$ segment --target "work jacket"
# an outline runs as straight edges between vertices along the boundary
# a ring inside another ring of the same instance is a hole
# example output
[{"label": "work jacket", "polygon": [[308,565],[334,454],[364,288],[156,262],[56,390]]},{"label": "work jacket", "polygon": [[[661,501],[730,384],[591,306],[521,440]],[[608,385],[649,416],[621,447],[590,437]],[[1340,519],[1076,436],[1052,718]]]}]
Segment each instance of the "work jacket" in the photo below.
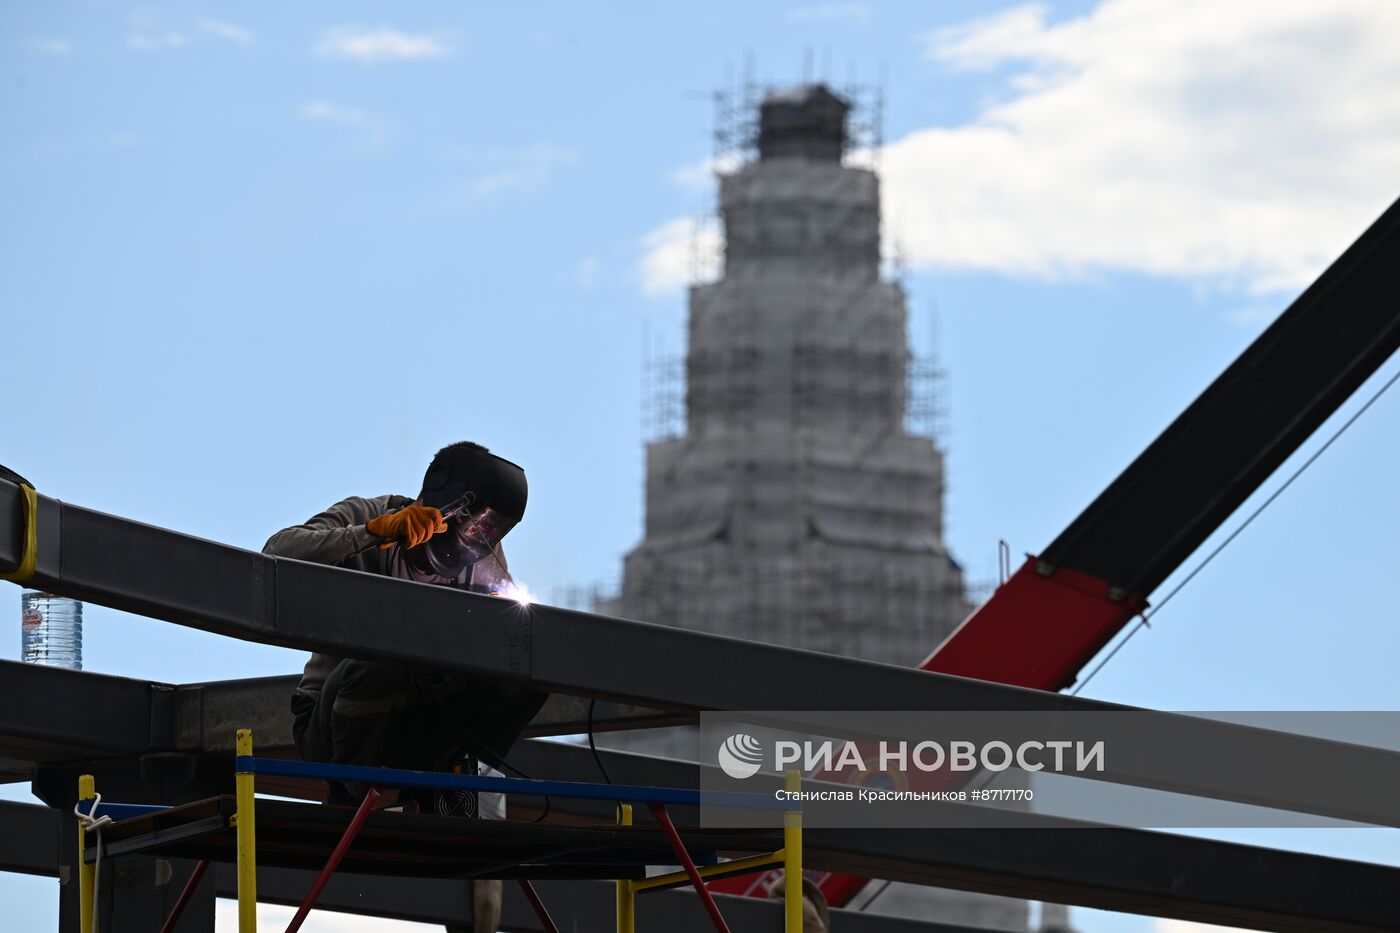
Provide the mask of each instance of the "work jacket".
[{"label": "work jacket", "polygon": [[[300,524],[283,529],[272,536],[261,550],[266,554],[319,563],[404,579],[411,579],[402,559],[402,547],[396,542],[389,548],[378,547],[385,540],[369,531],[365,525],[373,518],[402,508],[415,501],[402,495],[385,495],[372,498],[348,497]],[[306,665],[297,692],[315,699],[332,670],[344,659],[315,652]],[[473,581],[437,577],[420,581],[438,585],[468,587]],[[498,545],[496,553],[501,569],[506,567],[504,551]]]}]

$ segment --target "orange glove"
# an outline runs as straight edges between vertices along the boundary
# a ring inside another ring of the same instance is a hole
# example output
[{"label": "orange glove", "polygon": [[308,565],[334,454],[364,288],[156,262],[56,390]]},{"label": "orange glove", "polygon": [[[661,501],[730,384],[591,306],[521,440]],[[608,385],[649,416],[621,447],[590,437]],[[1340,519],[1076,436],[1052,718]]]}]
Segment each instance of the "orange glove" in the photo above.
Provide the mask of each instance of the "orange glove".
[{"label": "orange glove", "polygon": [[432,536],[448,528],[438,508],[412,504],[400,510],[376,517],[366,523],[366,527],[371,533],[387,539],[378,546],[382,549],[390,548],[396,541],[401,541],[405,548],[410,548],[426,542]]}]

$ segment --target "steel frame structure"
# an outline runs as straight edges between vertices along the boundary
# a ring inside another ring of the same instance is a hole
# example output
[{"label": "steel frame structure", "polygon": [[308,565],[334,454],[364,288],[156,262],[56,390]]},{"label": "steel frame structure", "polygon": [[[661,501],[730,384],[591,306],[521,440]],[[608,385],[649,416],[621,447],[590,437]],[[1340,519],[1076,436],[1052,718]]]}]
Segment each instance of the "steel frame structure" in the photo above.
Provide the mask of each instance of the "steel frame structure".
[{"label": "steel frame structure", "polygon": [[[1054,820],[1043,820],[1041,829],[920,832],[807,830],[805,844],[809,864],[828,870],[1208,922],[1249,925],[1274,930],[1393,930],[1392,892],[1400,888],[1400,870],[1169,835],[1128,830],[1066,829]],[[272,703],[268,686],[281,678],[172,688],[116,678],[12,664],[4,666],[0,684],[18,684],[33,698],[70,696],[105,711],[102,717],[85,721],[52,702],[13,706],[0,721],[0,740],[13,771],[26,760],[66,779],[81,761],[120,767],[136,754],[187,754],[199,760],[219,762],[226,775],[232,737],[222,732],[231,710]],[[616,780],[660,786],[694,786],[698,765],[604,751],[606,765]],[[576,778],[593,767],[586,748],[528,740],[514,758],[535,777]],[[1088,701],[1031,693],[1035,697],[1068,702],[1068,708],[1095,707]],[[286,713],[263,710],[263,721],[285,719]],[[947,677],[953,686],[989,686]],[[916,677],[940,680],[921,673],[892,669]],[[669,630],[623,622],[641,627],[647,633]],[[126,728],[110,731],[108,719]],[[172,702],[183,690],[192,696]],[[193,698],[202,690],[211,701]],[[279,694],[275,709],[286,709]]]},{"label": "steel frame structure", "polygon": [[[1061,712],[1128,711],[1132,707],[550,607],[532,605],[250,552],[38,497],[38,558],[31,586],[229,636],[298,649],[466,672],[479,678],[646,706],[671,717],[707,710],[875,710],[918,709]],[[1236,780],[1232,788],[1202,770],[1201,779],[1155,783],[1152,774],[1103,775],[1109,780],[1348,819],[1372,820],[1350,808],[1350,795],[1337,795],[1337,784],[1319,783],[1307,774],[1282,772],[1264,788]],[[1181,716],[1180,728],[1215,746],[1262,760],[1305,760],[1355,747]],[[9,552],[24,526],[16,487],[0,479],[0,562],[19,556]],[[1368,772],[1395,770],[1400,754],[1367,750]],[[474,627],[470,644],[459,637],[463,622]],[[1328,781],[1360,780],[1359,774],[1329,776]],[[152,693],[152,703],[170,702],[165,694]],[[224,741],[232,742],[232,723],[225,723]],[[1400,814],[1380,822],[1400,826]]]},{"label": "steel frame structure", "polygon": [[[791,709],[1121,710],[1127,708],[1042,692],[1064,687],[1122,625],[1145,606],[1149,593],[1399,346],[1400,202],[1392,207],[1040,556],[1031,560],[916,671],[541,606],[525,609],[500,600],[257,554],[68,505],[36,494],[31,487],[0,478],[0,563],[15,582],[232,637],[331,654],[445,668],[492,680],[641,707],[618,711],[620,722],[679,722],[702,710]],[[1130,830],[1057,828],[1053,821],[1041,829],[998,831],[808,831],[812,863],[840,871],[1275,930],[1397,930],[1391,899],[1400,882],[1397,869]],[[134,720],[112,717],[112,733],[86,745],[81,724],[61,719],[47,732],[21,715],[5,745],[11,773],[30,755],[58,760],[93,752],[128,764],[136,754],[147,786],[163,755],[180,752],[180,695],[115,680],[105,686],[146,711]],[[1214,723],[1199,728],[1272,747],[1279,737],[1238,726]],[[1318,813],[1308,795],[1297,787],[1270,802]],[[1171,789],[1255,802],[1247,793],[1176,784]],[[197,772],[209,738],[201,712],[199,750],[186,755]],[[477,631],[469,650],[456,635],[464,615]],[[1289,740],[1298,755],[1316,749],[1320,740]],[[169,720],[169,732],[149,728]]]}]

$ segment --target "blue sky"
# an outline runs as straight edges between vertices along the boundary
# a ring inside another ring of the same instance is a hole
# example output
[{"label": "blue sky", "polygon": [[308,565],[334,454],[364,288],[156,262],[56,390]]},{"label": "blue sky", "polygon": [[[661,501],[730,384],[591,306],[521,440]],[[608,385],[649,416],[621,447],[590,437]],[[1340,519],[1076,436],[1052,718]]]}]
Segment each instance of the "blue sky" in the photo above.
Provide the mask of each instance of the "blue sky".
[{"label": "blue sky", "polygon": [[[912,339],[947,368],[948,541],[975,581],[992,579],[999,537],[1021,552],[1040,549],[1400,192],[1400,69],[1384,42],[1400,22],[1388,4],[1204,4],[1143,0],[1051,5],[794,3],[539,5],[528,14],[502,4],[131,5],[107,2],[6,5],[0,12],[0,366],[24,413],[0,422],[0,460],[56,498],[248,548],[347,494],[412,493],[434,449],[470,437],[525,465],[531,480],[530,514],[508,543],[517,575],[545,598],[560,586],[612,581],[641,528],[643,336],[680,352],[690,237],[712,246],[710,182],[712,92],[750,67],[760,81],[884,81],[883,173],[888,234],[908,263]],[[1396,709],[1400,634],[1388,589],[1398,510],[1392,482],[1400,393],[1386,396],[1094,680],[1084,695],[1164,709]],[[85,655],[89,670],[184,682],[296,671],[303,658],[88,606]],[[1254,841],[1400,863],[1395,834],[1308,831],[1247,836]],[[52,928],[51,882],[0,877],[0,901],[32,929]],[[1181,933],[1190,927],[1075,911],[1085,929]],[[1338,418],[1396,370],[1393,360]],[[18,657],[18,632],[0,650]]]}]

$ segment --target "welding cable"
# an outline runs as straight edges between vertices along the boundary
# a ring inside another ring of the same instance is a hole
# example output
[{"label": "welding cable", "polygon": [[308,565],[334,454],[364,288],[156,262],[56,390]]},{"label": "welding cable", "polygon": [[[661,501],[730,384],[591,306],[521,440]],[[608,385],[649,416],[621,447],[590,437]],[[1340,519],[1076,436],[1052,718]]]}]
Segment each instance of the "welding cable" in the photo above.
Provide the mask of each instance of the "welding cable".
[{"label": "welding cable", "polygon": [[1367,411],[1400,379],[1400,370],[1398,370],[1273,492],[1238,526],[1176,585],[1167,594],[1158,605],[1139,615],[1137,625],[1124,636],[1092,670],[1089,674],[1070,691],[1070,695],[1077,695],[1132,637],[1144,628],[1150,628],[1151,619],[1227,547],[1287,489],[1306,471]]},{"label": "welding cable", "polygon": [[[607,784],[611,785],[614,783],[603,764],[596,747],[594,733],[594,714],[596,702],[596,697],[590,699],[587,715],[587,732],[590,751],[597,767]],[[617,822],[621,822],[621,802],[615,802],[615,818]]]},{"label": "welding cable", "polygon": [[590,751],[595,762],[606,783],[610,785],[614,783],[603,764],[596,747],[594,735],[594,716],[596,701],[596,697],[590,699],[587,716],[587,732]]},{"label": "welding cable", "polygon": [[91,929],[86,933],[97,933],[99,925],[99,889],[103,849],[102,828],[114,821],[110,815],[95,816],[101,801],[101,794],[95,792],[92,805],[86,814],[81,811],[81,801],[74,804],[74,813],[83,825],[84,831],[94,833],[96,840],[95,846],[96,852],[93,876],[92,907]]}]

